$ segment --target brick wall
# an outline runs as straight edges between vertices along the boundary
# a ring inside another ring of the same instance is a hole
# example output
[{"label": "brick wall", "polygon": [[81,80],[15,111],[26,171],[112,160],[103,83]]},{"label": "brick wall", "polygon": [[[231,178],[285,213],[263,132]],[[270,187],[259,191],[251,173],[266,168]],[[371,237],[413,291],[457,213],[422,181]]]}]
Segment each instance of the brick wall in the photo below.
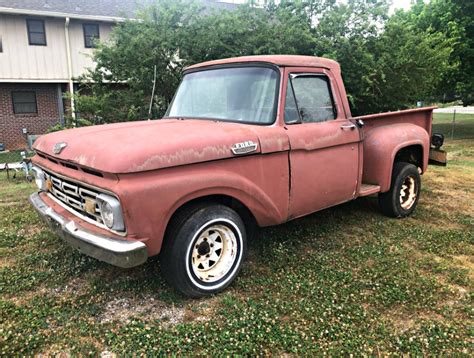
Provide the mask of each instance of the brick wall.
[{"label": "brick wall", "polygon": [[[26,84],[0,83],[0,143],[4,143],[7,150],[20,149],[25,149],[27,146],[27,137],[23,134],[22,129],[27,128],[29,134],[43,134],[52,126],[59,122],[57,84]],[[37,110],[37,114],[14,114],[11,91],[21,91],[36,91]]]}]

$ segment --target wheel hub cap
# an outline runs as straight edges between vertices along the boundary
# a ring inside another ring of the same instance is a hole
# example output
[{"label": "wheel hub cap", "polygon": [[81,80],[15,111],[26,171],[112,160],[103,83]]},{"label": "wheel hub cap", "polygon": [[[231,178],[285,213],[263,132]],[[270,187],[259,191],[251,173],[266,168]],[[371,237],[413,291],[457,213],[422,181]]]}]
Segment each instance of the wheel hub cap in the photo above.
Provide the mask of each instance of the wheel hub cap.
[{"label": "wheel hub cap", "polygon": [[417,196],[417,187],[415,178],[411,176],[410,176],[406,178],[405,179],[400,190],[400,203],[402,208],[406,210],[409,210],[414,204],[416,200]]},{"label": "wheel hub cap", "polygon": [[209,243],[205,242],[203,242],[199,245],[197,245],[197,250],[199,255],[205,255],[209,253],[210,251],[210,247]]},{"label": "wheel hub cap", "polygon": [[210,282],[214,282],[222,278],[228,273],[236,259],[237,249],[237,240],[235,234],[229,227],[222,225],[212,225],[211,227],[204,229],[194,244],[192,251],[192,269],[195,275],[203,281]]}]

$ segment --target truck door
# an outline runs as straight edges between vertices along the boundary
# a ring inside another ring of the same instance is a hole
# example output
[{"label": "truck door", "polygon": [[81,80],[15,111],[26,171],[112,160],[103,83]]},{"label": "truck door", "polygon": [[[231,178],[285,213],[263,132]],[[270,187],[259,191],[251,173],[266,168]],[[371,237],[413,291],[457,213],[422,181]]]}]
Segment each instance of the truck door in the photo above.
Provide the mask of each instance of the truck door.
[{"label": "truck door", "polygon": [[358,127],[346,118],[335,79],[332,73],[323,69],[296,69],[286,68],[285,75],[287,83],[285,96],[284,111],[285,126],[289,137],[290,145],[290,165],[291,179],[289,218],[294,218],[350,200],[355,197],[359,172],[359,147],[360,137]]}]

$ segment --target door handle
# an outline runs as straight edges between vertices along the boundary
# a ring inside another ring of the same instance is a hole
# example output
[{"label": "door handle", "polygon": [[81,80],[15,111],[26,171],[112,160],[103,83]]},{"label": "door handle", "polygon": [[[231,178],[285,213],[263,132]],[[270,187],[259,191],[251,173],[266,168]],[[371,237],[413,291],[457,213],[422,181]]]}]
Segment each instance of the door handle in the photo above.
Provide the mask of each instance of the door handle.
[{"label": "door handle", "polygon": [[355,129],[356,126],[354,124],[351,124],[347,125],[341,125],[340,128],[344,130],[351,130]]}]

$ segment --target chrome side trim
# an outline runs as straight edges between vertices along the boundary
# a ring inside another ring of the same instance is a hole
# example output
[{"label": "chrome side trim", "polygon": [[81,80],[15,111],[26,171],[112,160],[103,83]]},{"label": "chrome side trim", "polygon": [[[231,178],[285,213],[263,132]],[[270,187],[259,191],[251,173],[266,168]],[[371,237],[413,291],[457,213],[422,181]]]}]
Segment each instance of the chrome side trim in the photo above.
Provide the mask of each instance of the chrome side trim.
[{"label": "chrome side trim", "polygon": [[136,266],[146,262],[148,255],[146,246],[143,242],[137,241],[121,240],[92,232],[85,229],[78,225],[73,221],[67,219],[55,211],[43,201],[38,193],[33,193],[29,198],[31,204],[40,215],[42,219],[46,221],[50,227],[72,246],[87,255],[116,266],[127,268]]}]

